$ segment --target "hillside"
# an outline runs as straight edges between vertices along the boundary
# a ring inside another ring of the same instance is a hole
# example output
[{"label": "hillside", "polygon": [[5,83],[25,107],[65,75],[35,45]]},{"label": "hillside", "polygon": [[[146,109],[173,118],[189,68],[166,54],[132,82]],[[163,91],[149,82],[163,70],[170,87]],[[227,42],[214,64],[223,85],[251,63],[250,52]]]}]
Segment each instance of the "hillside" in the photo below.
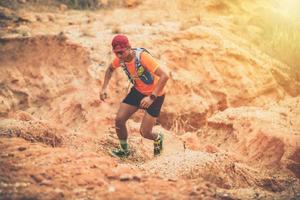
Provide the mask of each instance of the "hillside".
[{"label": "hillside", "polygon": [[[268,43],[266,32],[272,30],[272,21],[264,21],[264,14],[276,11],[277,7],[271,7],[271,0],[260,3],[256,1],[185,1],[177,0],[172,3],[168,1],[123,1],[119,3],[112,1],[98,1],[97,8],[79,9],[63,2],[36,1],[3,1],[0,8],[1,24],[0,41],[0,199],[296,199],[300,198],[300,89],[299,66],[293,64],[299,48],[297,37],[290,32],[279,32],[271,37],[283,34],[281,42],[294,41],[291,49],[275,44]],[[153,157],[153,143],[141,137],[139,132],[140,122],[144,113],[140,110],[128,121],[129,143],[134,153],[127,159],[117,159],[110,156],[108,150],[118,146],[114,120],[119,104],[128,90],[129,83],[121,69],[115,73],[109,86],[109,99],[101,102],[99,95],[106,68],[114,57],[110,43],[114,35],[119,33],[126,34],[134,47],[145,47],[158,59],[162,67],[168,71],[170,78],[166,87],[166,99],[154,130],[163,132],[166,136],[164,153],[158,157]],[[291,25],[294,31],[298,32],[298,25]],[[264,8],[256,13],[257,7]]]}]

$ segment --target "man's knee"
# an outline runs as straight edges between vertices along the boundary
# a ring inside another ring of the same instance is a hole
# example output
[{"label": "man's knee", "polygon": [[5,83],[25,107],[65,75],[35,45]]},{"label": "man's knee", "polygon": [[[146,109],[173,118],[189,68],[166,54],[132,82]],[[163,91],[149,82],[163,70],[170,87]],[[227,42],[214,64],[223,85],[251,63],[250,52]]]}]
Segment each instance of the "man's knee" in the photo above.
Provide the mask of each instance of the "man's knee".
[{"label": "man's knee", "polygon": [[151,131],[148,131],[141,127],[140,129],[140,133],[143,137],[147,138],[149,136],[150,132]]},{"label": "man's knee", "polygon": [[115,120],[115,122],[116,126],[120,126],[125,125],[127,120],[125,118],[119,117],[117,116]]}]

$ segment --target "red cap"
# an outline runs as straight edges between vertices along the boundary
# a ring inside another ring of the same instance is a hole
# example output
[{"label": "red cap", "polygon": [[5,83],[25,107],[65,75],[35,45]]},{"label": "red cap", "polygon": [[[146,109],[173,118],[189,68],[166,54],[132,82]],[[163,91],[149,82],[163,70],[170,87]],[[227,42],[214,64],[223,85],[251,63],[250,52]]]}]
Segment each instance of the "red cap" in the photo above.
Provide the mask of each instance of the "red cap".
[{"label": "red cap", "polygon": [[130,45],[127,37],[124,35],[118,34],[120,35],[117,35],[113,38],[112,43],[113,51],[117,52],[118,51],[123,51],[127,48],[131,46]]}]

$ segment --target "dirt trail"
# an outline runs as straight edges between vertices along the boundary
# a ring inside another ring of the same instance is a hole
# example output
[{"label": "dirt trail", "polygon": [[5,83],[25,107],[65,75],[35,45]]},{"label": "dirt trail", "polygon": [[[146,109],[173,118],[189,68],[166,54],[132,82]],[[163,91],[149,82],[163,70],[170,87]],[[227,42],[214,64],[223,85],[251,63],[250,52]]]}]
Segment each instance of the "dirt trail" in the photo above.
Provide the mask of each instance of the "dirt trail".
[{"label": "dirt trail", "polygon": [[[238,26],[224,14],[232,4],[228,0],[223,4],[213,1],[199,1],[189,13],[184,11],[191,6],[190,1],[177,1],[173,4],[163,1],[146,1],[130,7],[107,8],[96,11],[61,10],[43,12],[32,9],[26,11],[26,4],[16,14],[23,22],[5,21],[14,25],[1,31],[0,50],[0,199],[129,199],[216,199],[300,199],[300,120],[299,83],[290,76],[292,68],[266,55],[233,31]],[[167,94],[163,109],[154,130],[165,134],[164,154],[153,158],[153,143],[141,137],[139,131],[143,111],[139,111],[127,122],[129,133],[129,143],[133,153],[128,159],[122,160],[110,157],[107,151],[119,145],[114,128],[114,118],[120,102],[127,90],[128,82],[120,70],[116,72],[110,84],[110,99],[105,102],[99,101],[99,89],[103,81],[105,68],[113,58],[109,42],[114,34],[126,33],[134,46],[147,48],[159,61],[162,67],[169,68],[170,79],[166,88]]]}]

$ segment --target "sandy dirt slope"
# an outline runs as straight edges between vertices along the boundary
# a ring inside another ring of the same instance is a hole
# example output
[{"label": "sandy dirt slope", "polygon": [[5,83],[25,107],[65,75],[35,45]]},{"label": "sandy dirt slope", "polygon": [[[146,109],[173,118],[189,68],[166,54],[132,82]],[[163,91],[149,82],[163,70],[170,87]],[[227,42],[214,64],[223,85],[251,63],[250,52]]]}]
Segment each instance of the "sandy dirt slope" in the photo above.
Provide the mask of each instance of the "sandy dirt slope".
[{"label": "sandy dirt slope", "polygon": [[[300,113],[299,84],[291,75],[292,68],[268,56],[234,32],[235,25],[227,15],[223,16],[224,9],[233,4],[220,4],[216,1],[203,1],[194,5],[189,1],[177,1],[173,4],[159,1],[145,1],[137,6],[103,9],[96,11],[54,10],[50,11],[26,10],[26,6],[14,14],[25,20],[21,23],[12,19],[5,22],[15,26],[5,27],[0,43],[0,199],[171,199],[300,199],[300,142]],[[139,123],[144,111],[137,112],[127,123],[130,134],[129,142],[133,154],[127,159],[121,160],[110,157],[107,150],[119,146],[114,129],[114,119],[119,103],[127,91],[128,82],[120,70],[115,74],[110,85],[110,98],[105,102],[99,101],[99,92],[104,76],[104,70],[113,57],[110,46],[113,35],[120,32],[127,34],[133,45],[147,48],[169,72],[171,77],[166,88],[167,97],[155,131],[166,134],[164,153],[160,157],[153,158],[153,144],[139,135]],[[192,4],[202,14],[200,18],[193,10],[186,11]]]}]

